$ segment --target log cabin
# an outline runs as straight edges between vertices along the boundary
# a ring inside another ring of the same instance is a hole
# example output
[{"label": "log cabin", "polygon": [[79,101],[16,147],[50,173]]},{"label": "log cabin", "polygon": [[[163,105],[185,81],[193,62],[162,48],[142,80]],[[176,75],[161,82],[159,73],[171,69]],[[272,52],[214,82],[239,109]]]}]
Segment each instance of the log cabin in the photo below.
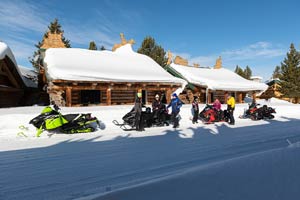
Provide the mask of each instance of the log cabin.
[{"label": "log cabin", "polygon": [[38,104],[39,102],[40,93],[37,87],[37,73],[32,69],[27,68],[18,66],[14,56],[10,48],[4,42],[0,42],[0,107],[8,107],[25,106],[29,106],[34,104]]},{"label": "log cabin", "polygon": [[186,103],[192,103],[194,96],[198,96],[201,103],[212,103],[217,97],[222,103],[226,103],[226,95],[230,93],[235,97],[237,103],[242,103],[246,95],[250,93],[252,96],[252,98],[256,98],[256,94],[261,92],[267,89],[267,85],[263,83],[260,83],[248,80],[227,69],[223,68],[222,65],[221,57],[219,57],[216,62],[216,64],[213,68],[205,67],[201,67],[197,64],[193,66],[186,65],[182,64],[188,62],[176,62],[176,60],[168,65],[167,69],[170,73],[187,81],[188,83],[184,91],[180,96],[182,100]]},{"label": "log cabin", "polygon": [[21,74],[17,66],[16,61],[12,52],[10,48],[4,42],[0,42],[0,107],[13,107],[22,105],[22,99],[25,93],[25,90],[26,86],[23,81],[22,78]]},{"label": "log cabin", "polygon": [[127,41],[121,33],[121,43],[114,46],[112,51],[105,50],[101,51],[73,48],[49,48],[44,52],[43,59],[43,76],[51,102],[61,106],[78,106],[101,105],[133,104],[136,97],[136,92],[141,92],[143,103],[151,103],[154,99],[155,94],[164,95],[166,103],[170,101],[171,94],[179,88],[184,88],[186,81],[175,77],[170,74],[148,56],[134,52],[132,49],[133,40]]}]

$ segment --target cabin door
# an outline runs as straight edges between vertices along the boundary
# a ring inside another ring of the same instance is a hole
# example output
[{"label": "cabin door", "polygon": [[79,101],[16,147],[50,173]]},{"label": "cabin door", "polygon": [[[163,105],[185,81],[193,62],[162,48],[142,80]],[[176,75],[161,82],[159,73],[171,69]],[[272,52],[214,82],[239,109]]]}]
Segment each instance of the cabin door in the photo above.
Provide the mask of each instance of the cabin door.
[{"label": "cabin door", "polygon": [[92,104],[97,104],[101,103],[100,100],[101,98],[100,93],[101,95],[100,90],[81,90],[81,96],[80,94],[81,98],[80,96],[81,101],[80,103],[87,106],[87,105]]},{"label": "cabin door", "polygon": [[147,91],[146,90],[142,90],[142,103],[145,104],[147,103]]}]

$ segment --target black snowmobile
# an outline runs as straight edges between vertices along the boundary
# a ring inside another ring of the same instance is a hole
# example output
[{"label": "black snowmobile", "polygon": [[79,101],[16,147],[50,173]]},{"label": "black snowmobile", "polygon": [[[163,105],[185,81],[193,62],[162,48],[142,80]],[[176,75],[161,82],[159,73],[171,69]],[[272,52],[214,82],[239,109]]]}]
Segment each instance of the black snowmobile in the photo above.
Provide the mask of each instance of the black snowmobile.
[{"label": "black snowmobile", "polygon": [[[148,128],[154,126],[168,126],[171,118],[166,109],[161,109],[159,112],[159,118],[153,116],[155,115],[151,112],[151,108],[149,107],[147,107],[141,114],[141,118],[143,125],[143,127]],[[113,123],[118,126],[122,129],[126,131],[136,130],[136,121],[134,108],[132,108],[131,111],[126,114],[122,117],[123,122],[121,123],[120,124],[117,120],[113,120]],[[164,108],[166,108],[165,105]]]},{"label": "black snowmobile", "polygon": [[56,131],[69,134],[78,133],[83,133],[92,132],[96,130],[98,125],[100,128],[100,124],[99,120],[95,117],[92,117],[90,113],[84,114],[70,114],[62,115],[58,110],[60,109],[55,104],[54,109],[50,106],[45,107],[40,115],[39,115],[28,122],[33,125],[38,129],[36,135],[38,138],[44,130],[52,131]]},{"label": "black snowmobile", "polygon": [[274,117],[273,113],[276,113],[275,109],[271,107],[266,106],[268,105],[263,105],[263,106],[259,108],[254,112],[252,113],[250,118],[253,120],[260,120],[269,119],[273,119]]},{"label": "black snowmobile", "polygon": [[273,113],[276,113],[275,109],[271,107],[266,106],[268,105],[264,105],[261,107],[257,107],[261,104],[251,104],[250,106],[249,104],[249,109],[245,110],[244,114],[239,118],[249,118],[253,120],[273,119],[274,117]]}]

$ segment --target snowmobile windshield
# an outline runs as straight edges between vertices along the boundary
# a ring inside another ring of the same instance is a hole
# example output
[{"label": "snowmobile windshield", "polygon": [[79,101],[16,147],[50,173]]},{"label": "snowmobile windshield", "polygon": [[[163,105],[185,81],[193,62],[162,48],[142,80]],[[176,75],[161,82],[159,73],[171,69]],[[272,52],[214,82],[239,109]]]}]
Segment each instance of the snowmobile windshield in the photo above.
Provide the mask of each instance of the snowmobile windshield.
[{"label": "snowmobile windshield", "polygon": [[43,114],[52,112],[54,110],[49,106],[48,106],[44,108],[41,113]]}]

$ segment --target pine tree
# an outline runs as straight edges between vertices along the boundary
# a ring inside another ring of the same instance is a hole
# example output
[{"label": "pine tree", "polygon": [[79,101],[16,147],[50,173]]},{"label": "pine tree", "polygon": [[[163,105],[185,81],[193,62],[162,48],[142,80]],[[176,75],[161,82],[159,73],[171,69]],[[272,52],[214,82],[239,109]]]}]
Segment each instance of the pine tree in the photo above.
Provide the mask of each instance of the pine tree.
[{"label": "pine tree", "polygon": [[244,71],[241,69],[243,68],[241,68],[237,65],[235,69],[235,73],[241,76],[242,77],[246,76],[244,75]]},{"label": "pine tree", "polygon": [[[50,23],[50,24],[48,27],[48,31],[45,33],[43,38],[47,38],[49,32],[53,34],[55,33],[60,34],[61,32],[62,36],[62,41],[67,49],[71,47],[70,42],[70,40],[67,40],[63,35],[64,31],[62,30],[61,26],[58,21],[58,19],[54,19],[54,21]],[[36,58],[41,54],[41,49],[39,48],[43,45],[43,41],[39,41],[35,46],[37,49],[34,53],[32,57],[29,57],[29,60],[32,65],[36,70],[37,72],[39,69],[39,65],[42,63],[39,63],[40,60]]]},{"label": "pine tree", "polygon": [[106,50],[106,48],[102,45],[100,49],[101,51]]},{"label": "pine tree", "polygon": [[150,57],[157,62],[160,66],[165,67],[167,63],[166,53],[164,49],[159,45],[157,45],[153,37],[147,36],[143,41],[140,48],[139,48],[137,52],[148,56]]},{"label": "pine tree", "polygon": [[245,70],[244,71],[244,78],[250,80],[250,79],[252,75],[252,71],[249,66],[246,66]]},{"label": "pine tree", "polygon": [[97,47],[95,42],[93,41],[91,41],[89,45],[89,50],[97,50]]},{"label": "pine tree", "polygon": [[[71,47],[70,42],[70,40],[67,40],[63,35],[64,31],[62,29],[60,24],[59,23],[57,18],[55,18],[53,22],[52,21],[48,27],[49,32],[53,34],[55,33],[59,34],[62,33],[62,40],[65,45],[66,48],[70,48]],[[47,38],[48,32],[45,33],[45,34]]]},{"label": "pine tree", "polygon": [[272,78],[275,79],[280,79],[281,75],[281,70],[280,66],[276,66],[274,72],[273,70]]},{"label": "pine tree", "polygon": [[282,63],[281,61],[281,67],[280,86],[280,91],[283,95],[285,97],[292,98],[296,98],[296,102],[300,96],[300,55],[295,48],[293,43],[291,43],[289,52],[288,52],[286,57]]}]

